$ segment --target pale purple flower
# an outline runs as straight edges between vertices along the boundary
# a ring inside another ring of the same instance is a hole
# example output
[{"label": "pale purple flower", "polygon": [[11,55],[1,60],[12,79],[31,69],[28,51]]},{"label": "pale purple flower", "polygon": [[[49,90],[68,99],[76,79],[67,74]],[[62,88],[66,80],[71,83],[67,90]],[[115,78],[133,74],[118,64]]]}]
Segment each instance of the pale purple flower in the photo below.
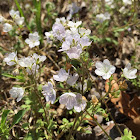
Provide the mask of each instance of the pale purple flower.
[{"label": "pale purple flower", "polygon": [[68,79],[67,80],[67,84],[71,85],[71,86],[75,84],[79,77],[78,73],[74,73],[73,75],[69,75]]},{"label": "pale purple flower", "polygon": [[87,104],[85,99],[83,99],[81,94],[78,93],[76,96],[76,100],[77,102],[75,106],[74,104],[74,110],[75,108],[76,112],[80,112],[84,110]]},{"label": "pale purple flower", "polygon": [[90,42],[88,37],[86,36],[85,36],[80,39],[80,43],[82,47],[83,49],[83,47],[91,45],[91,42]]},{"label": "pale purple flower", "polygon": [[40,38],[37,32],[33,32],[35,33],[31,33],[29,34],[29,38],[28,38],[24,41],[30,46],[28,47],[32,48],[36,46],[39,46],[40,44],[39,38],[40,40]]},{"label": "pale purple flower", "polygon": [[57,24],[55,23],[52,28],[53,33],[54,37],[55,37],[59,40],[61,41],[65,36],[65,29],[63,25],[61,24]]},{"label": "pale purple flower", "polygon": [[73,14],[77,13],[79,11],[80,7],[77,6],[76,3],[71,3],[73,4],[69,5],[69,9],[70,11],[68,16],[67,17],[68,21],[69,20],[71,19]]},{"label": "pale purple flower", "polygon": [[129,63],[128,63],[123,70],[123,73],[124,77],[128,78],[129,79],[135,79],[137,76],[136,77],[137,69],[131,68],[131,64]]},{"label": "pale purple flower", "polygon": [[18,102],[23,98],[24,90],[23,88],[13,87],[12,86],[12,90],[11,88],[9,92],[11,96],[11,97],[16,98],[17,98],[17,102]]},{"label": "pale purple flower", "polygon": [[13,29],[12,25],[8,23],[4,23],[3,26],[3,32],[8,32],[12,30]]},{"label": "pale purple flower", "polygon": [[62,82],[66,81],[69,75],[69,73],[67,73],[62,67],[58,72],[58,74],[57,75],[53,75],[54,80]]},{"label": "pale purple flower", "polygon": [[48,84],[43,86],[42,89],[43,91],[42,92],[45,97],[46,101],[47,102],[51,102],[51,104],[55,104],[54,103],[56,99],[56,92],[53,88],[53,86],[51,82],[48,82]]},{"label": "pale purple flower", "polygon": [[78,12],[80,8],[81,7],[78,7],[76,3],[72,3],[69,7],[70,12],[72,15]]},{"label": "pale purple flower", "polygon": [[61,51],[65,51],[70,49],[70,46],[72,42],[72,40],[67,41],[66,39],[62,44],[62,47],[59,51],[58,49],[59,53]]},{"label": "pale purple flower", "polygon": [[80,54],[82,53],[82,47],[81,49],[80,45],[73,47],[66,51],[67,54],[70,59],[74,59],[72,58],[76,59],[80,58]]},{"label": "pale purple flower", "polygon": [[5,57],[3,61],[7,63],[7,65],[11,66],[16,64],[17,63],[18,63],[17,53],[13,52],[9,54],[7,54],[9,55]]},{"label": "pale purple flower", "polygon": [[96,68],[95,72],[98,76],[102,76],[104,78],[102,79],[106,79],[105,80],[110,78],[113,73],[115,72],[116,68],[112,65],[110,63],[108,59],[105,59],[103,62],[99,61],[97,61],[95,65],[97,69]]},{"label": "pale purple flower", "polygon": [[59,100],[60,104],[64,104],[68,110],[72,109],[77,103],[76,99],[76,95],[73,93],[65,93],[61,95]]}]

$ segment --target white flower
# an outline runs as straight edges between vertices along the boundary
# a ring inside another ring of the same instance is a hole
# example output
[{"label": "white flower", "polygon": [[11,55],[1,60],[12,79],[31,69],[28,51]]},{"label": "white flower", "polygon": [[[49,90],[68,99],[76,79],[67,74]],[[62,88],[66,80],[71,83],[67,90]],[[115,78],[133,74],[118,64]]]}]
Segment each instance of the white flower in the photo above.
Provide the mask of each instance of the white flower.
[{"label": "white flower", "polygon": [[69,73],[67,73],[62,67],[58,72],[58,74],[57,75],[53,75],[54,80],[62,82],[66,81],[69,75]]},{"label": "white flower", "polygon": [[29,47],[32,48],[36,46],[40,45],[40,41],[39,40],[40,38],[37,32],[33,32],[35,33],[30,33],[29,35],[29,39],[28,37],[25,41],[28,45],[29,43]]},{"label": "white flower", "polygon": [[61,17],[63,18],[56,18],[56,22],[54,23],[59,24],[65,25],[63,24],[65,24],[67,20],[66,21],[65,17]]},{"label": "white flower", "polygon": [[78,25],[79,27],[82,23],[82,21],[79,21],[75,23],[71,21],[69,21],[67,25],[71,28],[78,28]]},{"label": "white flower", "polygon": [[22,67],[26,67],[31,68],[32,66],[35,62],[34,58],[33,58],[30,56],[22,58],[19,60],[19,65]]},{"label": "white flower", "polygon": [[74,110],[75,108],[76,112],[80,112],[84,110],[87,104],[86,105],[86,100],[82,98],[82,95],[78,93],[76,96],[76,100],[77,102],[75,106],[74,104]]},{"label": "white flower", "polygon": [[11,53],[6,57],[5,57],[3,61],[7,63],[7,65],[11,66],[16,64],[18,62],[17,53],[13,52]]},{"label": "white flower", "polygon": [[51,31],[49,32],[45,32],[45,35],[47,39],[50,39],[51,38],[52,40],[53,36],[53,32]]},{"label": "white flower", "polygon": [[15,11],[12,9],[9,13],[10,15],[15,21],[18,25],[22,25],[24,21],[24,17],[20,17],[19,11]]},{"label": "white flower", "polygon": [[6,24],[3,24],[3,32],[7,32],[11,31],[13,27],[12,26],[12,25],[8,23],[4,23]]},{"label": "white flower", "polygon": [[132,1],[130,0],[123,0],[124,5],[131,5],[132,3]]},{"label": "white flower", "polygon": [[106,12],[105,14],[100,14],[96,15],[96,21],[100,22],[101,23],[106,20],[109,20],[110,18],[110,14]]},{"label": "white flower", "polygon": [[16,18],[15,21],[18,25],[22,25],[24,21],[24,17],[18,17],[20,18]]},{"label": "white flower", "polygon": [[26,70],[29,75],[31,75],[37,73],[38,73],[39,65],[38,65],[34,63],[31,67],[27,67],[27,69]]},{"label": "white flower", "polygon": [[127,8],[126,10],[125,6],[124,6],[120,8],[119,11],[119,12],[123,14],[127,13]]},{"label": "white flower", "polygon": [[17,98],[17,102],[18,102],[23,98],[24,90],[23,88],[12,87],[12,90],[11,88],[9,92],[13,98]]},{"label": "white flower", "polygon": [[109,5],[112,5],[113,1],[114,0],[105,0],[105,3]]},{"label": "white flower", "polygon": [[43,91],[42,92],[45,97],[47,103],[48,102],[50,101],[52,105],[55,101],[56,99],[56,92],[53,88],[53,86],[51,82],[48,82],[48,84],[43,86],[42,89]]},{"label": "white flower", "polygon": [[46,56],[41,56],[35,53],[34,53],[32,57],[34,58],[37,63],[44,62],[46,60]]},{"label": "white flower", "polygon": [[103,77],[103,79],[109,79],[114,72],[115,72],[116,68],[112,65],[110,63],[108,59],[105,59],[103,62],[103,64],[101,61],[97,61],[95,65],[97,69],[95,71],[96,74]]},{"label": "white flower", "polygon": [[136,77],[137,69],[135,69],[131,68],[131,65],[132,64],[128,63],[123,70],[123,73],[124,77],[128,78],[129,79],[135,79],[137,76]]},{"label": "white flower", "polygon": [[105,3],[111,7],[112,8],[114,8],[115,7],[113,3],[115,1],[111,0],[105,0]]},{"label": "white flower", "polygon": [[59,100],[60,104],[64,104],[68,110],[72,109],[77,103],[76,99],[76,95],[73,93],[63,93],[65,94],[61,95]]},{"label": "white flower", "polygon": [[13,9],[9,11],[10,16],[14,19],[18,18],[19,16],[20,18],[19,11],[14,11]]},{"label": "white flower", "polygon": [[82,49],[79,44],[78,46],[70,48],[70,49],[66,51],[66,52],[70,59],[74,59],[72,58],[77,59],[79,58],[81,53],[82,53]]},{"label": "white flower", "polygon": [[91,32],[91,30],[89,29],[79,28],[79,32],[82,37],[83,35],[86,36],[90,34]]},{"label": "white flower", "polygon": [[5,19],[4,17],[0,15],[0,23],[4,23]]},{"label": "white flower", "polygon": [[27,9],[31,7],[32,6],[28,3],[26,4],[25,5],[26,10]]},{"label": "white flower", "polygon": [[71,86],[75,84],[79,77],[78,73],[74,73],[72,77],[72,75],[69,75],[69,77],[67,81],[67,84],[71,85]]}]

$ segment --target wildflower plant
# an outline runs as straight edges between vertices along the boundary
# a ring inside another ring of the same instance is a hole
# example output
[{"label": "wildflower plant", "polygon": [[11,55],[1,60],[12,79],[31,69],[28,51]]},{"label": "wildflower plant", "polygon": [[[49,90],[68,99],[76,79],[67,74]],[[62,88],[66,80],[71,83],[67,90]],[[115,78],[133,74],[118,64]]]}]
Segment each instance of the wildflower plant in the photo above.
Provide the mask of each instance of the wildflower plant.
[{"label": "wildflower plant", "polygon": [[[99,58],[93,60],[89,57],[90,53],[89,51],[95,42],[100,44],[103,40],[101,40],[96,36],[92,36],[92,30],[84,28],[84,23],[73,18],[74,14],[78,12],[81,9],[73,3],[70,7],[70,14],[66,17],[56,18],[51,30],[44,33],[42,33],[42,26],[40,17],[41,1],[34,0],[34,4],[36,13],[36,30],[31,31],[29,25],[17,0],[15,0],[17,6],[20,11],[10,10],[9,14],[12,18],[12,20],[5,19],[4,17],[0,16],[0,23],[2,24],[4,32],[9,32],[14,29],[18,31],[18,28],[22,29],[24,25],[29,27],[30,33],[26,39],[22,38],[20,30],[17,35],[21,40],[22,43],[27,47],[27,51],[25,53],[20,50],[13,49],[10,53],[6,54],[3,60],[3,65],[8,65],[10,70],[15,68],[16,72],[13,76],[10,72],[3,73],[3,76],[15,79],[15,85],[8,89],[11,99],[16,99],[17,105],[21,105],[22,110],[20,111],[13,117],[16,121],[11,124],[6,128],[4,118],[8,116],[10,112],[5,110],[3,112],[0,128],[0,134],[2,137],[7,139],[11,137],[8,133],[20,120],[23,124],[22,127],[25,131],[25,138],[28,139],[38,136],[36,139],[61,139],[63,135],[68,140],[74,137],[76,132],[83,132],[88,133],[85,126],[86,122],[90,122],[84,118],[91,118],[100,127],[107,137],[107,139],[112,139],[108,133],[103,129],[101,125],[95,117],[96,116],[100,115],[108,121],[110,113],[107,106],[107,102],[113,97],[119,96],[122,88],[112,90],[115,70],[116,70],[116,66],[106,58],[98,62]],[[105,33],[112,16],[109,12],[99,13],[94,17],[95,23],[98,27],[103,27],[101,33]],[[131,67],[130,63],[123,69],[122,69],[120,77],[115,83],[123,82],[124,80],[135,79],[137,76],[137,69]],[[89,97],[92,87],[97,87],[95,75],[97,79],[104,79],[109,87],[105,94],[100,93],[100,97],[93,96]],[[58,66],[57,61],[55,62],[49,54],[49,45],[54,44],[56,52],[62,57],[57,60],[64,58],[62,65]],[[58,120],[59,116],[57,111],[55,110],[57,106],[64,106],[63,111],[63,116],[61,113],[62,120],[59,124]],[[111,6],[112,10],[114,8],[116,3],[112,0],[105,0],[106,5]],[[56,71],[49,69],[49,65],[47,65],[48,60],[55,65],[57,69]],[[51,77],[44,73],[47,68],[52,72]],[[124,5],[132,5],[130,1],[123,0]],[[31,118],[24,123],[22,122],[22,117]],[[74,116],[72,122],[69,118],[69,116]],[[122,136],[119,128],[115,122],[114,123]],[[102,103],[107,107],[103,109]],[[49,77],[42,81],[45,76]],[[23,115],[27,112],[27,117]],[[33,127],[29,126],[33,123]],[[126,137],[126,133],[122,138]],[[117,31],[114,28],[113,32]],[[104,39],[109,40],[109,37]]]}]

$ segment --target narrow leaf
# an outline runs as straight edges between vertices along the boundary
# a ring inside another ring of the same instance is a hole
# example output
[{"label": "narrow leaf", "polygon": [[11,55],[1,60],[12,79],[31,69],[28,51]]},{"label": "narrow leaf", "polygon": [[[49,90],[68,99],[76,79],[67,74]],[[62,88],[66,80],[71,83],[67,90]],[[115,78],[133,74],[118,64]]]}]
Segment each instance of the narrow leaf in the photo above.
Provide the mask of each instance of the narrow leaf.
[{"label": "narrow leaf", "polygon": [[15,115],[13,118],[13,122],[11,127],[16,124],[20,122],[21,118],[23,117],[26,112],[26,110],[21,110],[16,114]]},{"label": "narrow leaf", "polygon": [[1,126],[2,128],[5,124],[7,117],[8,113],[9,115],[10,110],[4,110],[2,116],[1,122]]}]

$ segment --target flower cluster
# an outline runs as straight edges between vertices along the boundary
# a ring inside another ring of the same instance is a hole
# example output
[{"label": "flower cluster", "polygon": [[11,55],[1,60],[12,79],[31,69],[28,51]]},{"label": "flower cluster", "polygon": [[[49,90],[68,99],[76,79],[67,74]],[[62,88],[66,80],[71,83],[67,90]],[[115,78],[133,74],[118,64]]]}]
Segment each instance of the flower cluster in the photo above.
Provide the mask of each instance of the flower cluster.
[{"label": "flower cluster", "polygon": [[13,28],[12,24],[15,23],[20,26],[22,25],[24,21],[24,17],[20,17],[19,11],[10,10],[9,15],[10,13],[10,15],[14,21],[14,23],[12,20],[8,20],[4,18],[4,17],[0,15],[0,23],[4,24],[3,25],[3,30],[4,32],[8,32],[12,30]]},{"label": "flower cluster", "polygon": [[[8,64],[6,65],[13,66],[11,65],[16,65],[16,64],[21,67],[25,67],[28,74],[31,75],[31,74],[33,75],[38,72],[39,67],[39,63],[44,62],[46,60],[46,56],[42,56],[38,55],[35,53],[32,55],[27,57],[19,58],[18,60],[17,53],[13,52],[9,54],[3,59],[5,60],[2,60]],[[9,94],[10,93],[13,98],[17,98],[17,102],[18,102],[22,99],[24,91],[22,88],[18,88],[14,87],[10,90]]]},{"label": "flower cluster", "polygon": [[38,55],[35,53],[32,55],[27,57],[19,58],[18,60],[17,55],[17,53],[13,52],[8,55],[8,56],[4,58],[4,62],[8,63],[6,64],[10,66],[17,64],[22,67],[28,68],[26,70],[29,75],[34,74],[35,74],[35,70],[37,74],[39,67],[38,63],[39,64],[40,62],[44,62],[46,60],[46,56],[42,56]]},{"label": "flower cluster", "polygon": [[84,110],[86,106],[86,99],[83,98],[81,94],[77,93],[76,95],[73,93],[65,93],[61,95],[59,100],[60,104],[64,104],[68,110],[72,109],[74,106],[74,109],[77,111],[75,112],[80,112]]},{"label": "flower cluster", "polygon": [[67,20],[64,18],[57,18],[55,23],[54,24],[52,28],[52,31],[48,32],[45,33],[45,34],[48,39],[51,38],[55,38],[62,42],[61,50],[60,48],[58,52],[63,51],[67,54],[70,59],[76,59],[80,58],[82,51],[85,47],[90,45],[92,43],[89,40],[88,36],[91,32],[88,28],[87,30],[83,28],[78,27],[83,23],[81,21],[75,22]]}]

